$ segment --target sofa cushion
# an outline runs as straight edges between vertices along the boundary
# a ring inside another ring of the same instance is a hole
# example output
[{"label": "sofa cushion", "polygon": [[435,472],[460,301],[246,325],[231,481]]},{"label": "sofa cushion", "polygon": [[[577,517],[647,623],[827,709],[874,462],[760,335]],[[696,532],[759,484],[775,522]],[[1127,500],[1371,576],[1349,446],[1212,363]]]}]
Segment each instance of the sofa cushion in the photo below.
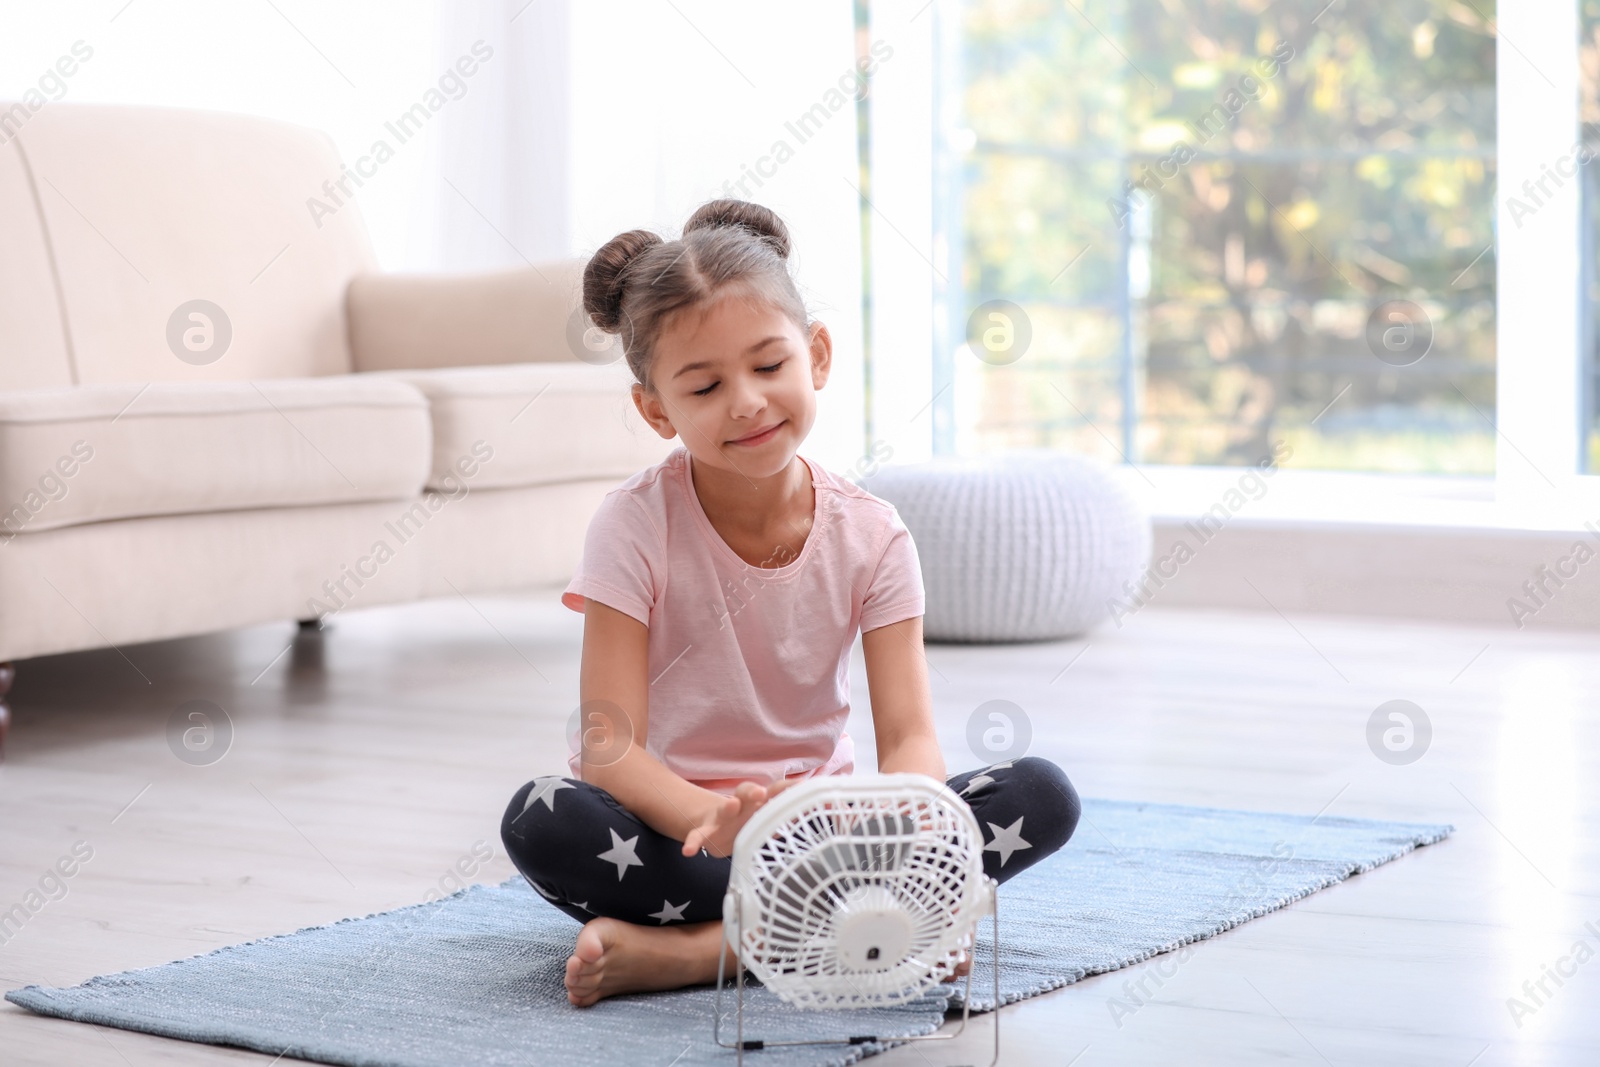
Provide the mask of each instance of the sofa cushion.
[{"label": "sofa cushion", "polygon": [[572,259],[501,271],[448,275],[373,273],[353,277],[346,292],[352,362],[356,371],[418,370],[538,362],[565,362],[592,357],[583,343],[587,317],[580,319],[581,277],[587,260]]},{"label": "sofa cushion", "polygon": [[428,471],[431,442],[426,400],[406,383],[361,376],[247,382],[126,384],[0,392],[0,542],[19,534],[96,521],[151,515],[407,498],[419,492]]},{"label": "sofa cushion", "polygon": [[619,481],[661,460],[675,445],[659,437],[638,415],[628,391],[632,378],[623,363],[595,367],[575,360],[561,363],[532,363],[447,369],[375,372],[362,377],[403,381],[427,396],[433,424],[433,459],[427,487],[448,490],[467,476],[475,488],[526,486],[615,477]]}]

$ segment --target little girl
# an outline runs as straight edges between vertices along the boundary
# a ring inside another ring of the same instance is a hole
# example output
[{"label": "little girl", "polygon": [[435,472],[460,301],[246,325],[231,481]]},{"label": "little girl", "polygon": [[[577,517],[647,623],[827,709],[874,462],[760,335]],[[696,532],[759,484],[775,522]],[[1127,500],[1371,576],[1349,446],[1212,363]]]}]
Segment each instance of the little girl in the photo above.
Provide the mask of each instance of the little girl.
[{"label": "little girl", "polygon": [[861,633],[880,772],[916,772],[944,782],[967,802],[985,831],[984,871],[1001,883],[1060,848],[1075,830],[1080,806],[1072,784],[1055,764],[1032,755],[948,777],[935,732],[922,638],[923,591],[915,545],[892,506],[796,453],[816,418],[816,396],[830,373],[832,346],[827,326],[810,319],[788,270],[789,234],[777,215],[753,203],[718,199],[695,211],[677,242],[638,229],[618,235],[592,256],[583,278],[583,301],[595,326],[619,335],[634,376],[633,403],[653,430],[683,446],[607,495],[590,523],[580,566],[561,600],[584,615],[579,746],[569,757],[570,777],[540,777],[518,789],[504,814],[501,834],[508,853],[535,890],[583,925],[565,970],[570,1003],[584,1007],[613,994],[714,982],[724,945],[720,919],[735,834],[763,803],[803,778],[853,772],[853,742],[844,729],[849,712],[848,654]]}]

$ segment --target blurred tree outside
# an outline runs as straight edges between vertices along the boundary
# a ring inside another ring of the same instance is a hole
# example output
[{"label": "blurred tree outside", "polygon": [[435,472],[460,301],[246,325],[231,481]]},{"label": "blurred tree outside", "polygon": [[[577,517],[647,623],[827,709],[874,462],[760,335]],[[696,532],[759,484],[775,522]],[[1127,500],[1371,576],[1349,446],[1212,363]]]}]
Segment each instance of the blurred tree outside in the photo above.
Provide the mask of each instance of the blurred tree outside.
[{"label": "blurred tree outside", "polygon": [[[1329,6],[1248,0],[965,0],[960,6],[960,68],[945,87],[959,96],[962,128],[942,131],[959,157],[955,190],[961,225],[960,316],[995,298],[1019,304],[1032,326],[1032,344],[1018,361],[1000,366],[956,353],[955,451],[967,453],[1040,446],[1153,464],[1255,464],[1281,439],[1293,447],[1292,466],[1371,471],[1493,474],[1495,392],[1495,45],[1493,0],[1342,0]],[[1368,317],[1392,299],[1421,307],[1432,347],[1409,366],[1378,359],[1368,341]]]}]

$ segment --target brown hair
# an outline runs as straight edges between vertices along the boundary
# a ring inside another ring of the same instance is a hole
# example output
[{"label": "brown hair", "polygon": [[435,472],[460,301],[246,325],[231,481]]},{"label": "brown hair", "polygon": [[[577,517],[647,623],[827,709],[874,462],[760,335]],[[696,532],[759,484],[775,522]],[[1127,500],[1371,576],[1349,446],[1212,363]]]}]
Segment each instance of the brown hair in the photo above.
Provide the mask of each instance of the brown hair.
[{"label": "brown hair", "polygon": [[746,295],[765,300],[790,318],[805,334],[810,323],[804,303],[788,270],[790,243],[787,227],[775,213],[761,205],[734,199],[718,199],[701,206],[685,224],[681,238],[670,242],[647,230],[634,230],[619,234],[595,252],[583,273],[583,306],[597,328],[620,336],[628,362],[638,382],[653,392],[649,372],[657,341],[676,315],[708,306],[730,290],[743,290]]}]

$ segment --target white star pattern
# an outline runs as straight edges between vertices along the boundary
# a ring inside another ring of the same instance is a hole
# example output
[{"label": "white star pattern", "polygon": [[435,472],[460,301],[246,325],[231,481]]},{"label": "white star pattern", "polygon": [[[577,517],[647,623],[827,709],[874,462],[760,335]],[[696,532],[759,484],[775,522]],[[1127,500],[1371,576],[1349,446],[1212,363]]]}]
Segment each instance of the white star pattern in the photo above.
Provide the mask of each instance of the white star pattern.
[{"label": "white star pattern", "polygon": [[1020,816],[1010,827],[1002,828],[993,823],[987,823],[993,835],[989,844],[984,845],[984,851],[998,851],[1001,857],[1000,862],[1002,868],[1015,851],[1033,847],[1030,843],[1025,841],[1020,834],[1020,829],[1025,817]]},{"label": "white star pattern", "polygon": [[590,911],[587,900],[584,902],[574,902],[572,906],[583,910],[587,912]]},{"label": "white star pattern", "polygon": [[973,777],[959,793],[963,797],[973,795],[982,790],[986,786],[994,783],[996,779],[990,775],[994,772],[1013,767],[1013,760],[991,765]]},{"label": "white star pattern", "polygon": [[542,896],[549,900],[554,901],[558,899],[557,896],[547,891],[536,882],[531,879],[527,879],[530,885]]},{"label": "white star pattern", "polygon": [[985,774],[980,774],[970,779],[967,785],[960,792],[960,796],[968,796],[987,785],[994,783],[995,779]]},{"label": "white star pattern", "polygon": [[527,795],[523,811],[527,811],[537,802],[542,800],[553,814],[554,808],[554,794],[561,789],[571,789],[575,787],[560,777],[552,776],[536,780],[536,785]]},{"label": "white star pattern", "polygon": [[683,913],[691,901],[686,900],[683,904],[674,906],[669,901],[663,900],[663,910],[654,913],[650,913],[649,917],[658,918],[662,924],[672,921],[684,921]]},{"label": "white star pattern", "polygon": [[616,865],[618,881],[620,882],[629,866],[644,866],[643,862],[637,857],[635,850],[638,836],[623,840],[614,829],[608,828],[612,843],[611,848],[599,854],[597,858]]}]

